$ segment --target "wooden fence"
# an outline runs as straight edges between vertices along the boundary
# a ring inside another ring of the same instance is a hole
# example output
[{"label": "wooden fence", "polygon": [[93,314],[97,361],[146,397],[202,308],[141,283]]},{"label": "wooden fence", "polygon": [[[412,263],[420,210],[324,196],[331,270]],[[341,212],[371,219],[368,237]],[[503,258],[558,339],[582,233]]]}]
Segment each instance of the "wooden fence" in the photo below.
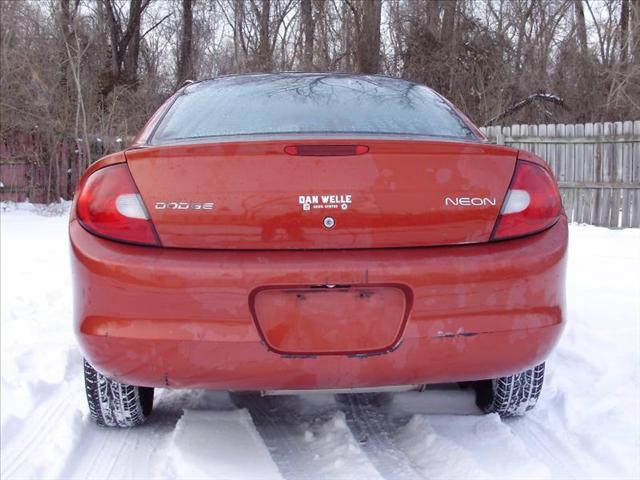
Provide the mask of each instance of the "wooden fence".
[{"label": "wooden fence", "polygon": [[[50,144],[36,133],[15,133],[9,138],[0,137],[0,201],[22,201],[29,200],[35,203],[46,203],[71,198],[85,163],[81,157],[84,150],[81,144],[73,138],[59,138]],[[108,152],[107,147],[112,151],[119,149],[119,143],[110,139],[110,144],[95,136],[90,143],[91,157],[94,161]]]},{"label": "wooden fence", "polygon": [[570,221],[615,228],[640,227],[640,121],[593,123],[569,125],[515,125],[508,127],[495,126],[482,129],[492,142],[531,151],[545,159],[553,171],[559,184],[565,210]]}]

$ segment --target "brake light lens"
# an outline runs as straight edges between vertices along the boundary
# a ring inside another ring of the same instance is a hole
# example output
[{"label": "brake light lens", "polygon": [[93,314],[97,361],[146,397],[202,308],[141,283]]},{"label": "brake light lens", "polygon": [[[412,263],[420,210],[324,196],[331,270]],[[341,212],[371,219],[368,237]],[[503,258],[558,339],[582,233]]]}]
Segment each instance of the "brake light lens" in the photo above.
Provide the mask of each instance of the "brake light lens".
[{"label": "brake light lens", "polygon": [[562,208],[561,198],[555,181],[551,174],[543,167],[534,163],[518,160],[512,181],[506,196],[492,236],[492,240],[506,239],[535,233],[543,230],[555,224],[561,214]]},{"label": "brake light lens", "polygon": [[289,145],[284,148],[285,154],[297,156],[342,156],[361,155],[367,153],[369,149],[368,145]]},{"label": "brake light lens", "polygon": [[157,234],[137,188],[126,164],[117,164],[100,169],[91,174],[84,182],[80,190],[77,205],[77,215],[82,226],[90,232],[108,239],[143,245],[160,246]]}]

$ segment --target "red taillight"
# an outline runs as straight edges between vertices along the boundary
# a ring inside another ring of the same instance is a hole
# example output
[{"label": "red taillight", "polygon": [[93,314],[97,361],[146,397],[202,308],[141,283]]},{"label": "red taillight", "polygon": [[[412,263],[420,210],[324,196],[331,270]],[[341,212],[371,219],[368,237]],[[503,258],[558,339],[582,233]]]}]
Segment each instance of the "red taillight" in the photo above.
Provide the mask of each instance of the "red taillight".
[{"label": "red taillight", "polygon": [[553,225],[558,219],[562,211],[561,200],[555,181],[550,173],[543,167],[534,163],[519,160],[516,165],[515,172],[509,189],[506,196],[492,236],[492,240],[511,238],[539,232]]},{"label": "red taillight", "polygon": [[284,148],[286,154],[298,156],[342,156],[359,155],[367,153],[369,151],[369,147],[365,145],[291,145]]},{"label": "red taillight", "polygon": [[153,225],[128,168],[126,164],[118,164],[100,169],[91,174],[84,182],[80,190],[77,205],[77,214],[80,222],[84,228],[95,234],[109,239],[144,245],[160,245],[159,241]]}]

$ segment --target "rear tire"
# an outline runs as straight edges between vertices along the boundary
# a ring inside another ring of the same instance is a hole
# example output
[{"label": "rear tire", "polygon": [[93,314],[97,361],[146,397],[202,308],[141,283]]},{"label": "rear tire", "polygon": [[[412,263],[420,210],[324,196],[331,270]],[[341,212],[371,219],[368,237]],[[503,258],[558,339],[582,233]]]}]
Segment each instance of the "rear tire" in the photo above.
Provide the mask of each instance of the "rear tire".
[{"label": "rear tire", "polygon": [[151,412],[153,404],[154,389],[149,387],[138,387],[120,383],[106,377],[95,370],[85,359],[84,366],[85,389],[91,417],[98,425],[110,427],[132,427],[140,425],[145,422]]},{"label": "rear tire", "polygon": [[535,367],[516,374],[491,380],[486,380],[473,383],[476,394],[476,404],[486,413],[498,413],[502,418],[524,415],[526,411],[531,410],[536,404],[541,392],[544,378],[545,364],[541,363]]}]

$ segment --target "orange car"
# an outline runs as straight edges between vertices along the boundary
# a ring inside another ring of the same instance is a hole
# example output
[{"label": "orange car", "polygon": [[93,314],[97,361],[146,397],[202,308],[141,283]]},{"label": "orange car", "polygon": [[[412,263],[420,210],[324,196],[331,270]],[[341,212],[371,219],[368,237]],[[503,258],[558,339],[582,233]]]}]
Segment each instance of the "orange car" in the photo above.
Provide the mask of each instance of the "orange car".
[{"label": "orange car", "polygon": [[506,416],[520,414],[534,406],[542,388],[545,359],[558,340],[564,324],[567,222],[555,180],[543,161],[529,152],[488,144],[482,133],[444,98],[422,85],[380,76],[287,73],[221,77],[185,85],[161,107],[126,151],[110,155],[91,165],[79,185],[70,220],[75,306],[75,329],[85,360],[86,391],[91,414],[97,423],[111,427],[141,424],[151,412],[154,387],[271,391],[413,388],[432,383],[472,382],[480,408]]}]

